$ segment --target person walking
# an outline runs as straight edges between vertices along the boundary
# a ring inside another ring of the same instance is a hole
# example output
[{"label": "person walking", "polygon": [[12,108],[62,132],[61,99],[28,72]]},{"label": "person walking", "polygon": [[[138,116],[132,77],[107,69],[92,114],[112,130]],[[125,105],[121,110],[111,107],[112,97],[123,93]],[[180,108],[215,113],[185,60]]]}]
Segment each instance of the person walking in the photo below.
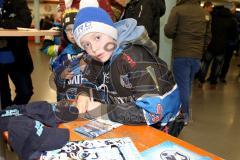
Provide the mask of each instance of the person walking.
[{"label": "person walking", "polygon": [[224,62],[224,58],[226,54],[228,42],[232,39],[237,35],[236,25],[232,18],[232,15],[229,9],[224,7],[225,6],[216,6],[213,8],[212,17],[212,21],[211,25],[212,31],[212,38],[210,43],[208,46],[207,51],[203,56],[201,68],[198,79],[200,83],[199,87],[202,87],[202,85],[205,81],[206,76],[208,72],[209,67],[212,61],[211,71],[208,79],[210,83],[210,89],[216,89],[216,84],[218,83],[218,79]]},{"label": "person walking", "polygon": [[191,92],[191,87],[194,76],[200,69],[200,60],[202,56],[204,48],[204,39],[207,38],[207,42],[211,41],[210,40],[211,34],[210,24],[208,28],[206,27],[210,20],[210,16],[208,12],[202,8],[201,8],[198,0],[180,0],[175,7],[172,8],[167,24],[165,25],[164,32],[167,37],[173,40],[172,52],[173,56],[173,73],[180,90],[181,102],[182,102],[185,121],[186,125],[189,120],[190,114],[189,108],[189,104]]}]

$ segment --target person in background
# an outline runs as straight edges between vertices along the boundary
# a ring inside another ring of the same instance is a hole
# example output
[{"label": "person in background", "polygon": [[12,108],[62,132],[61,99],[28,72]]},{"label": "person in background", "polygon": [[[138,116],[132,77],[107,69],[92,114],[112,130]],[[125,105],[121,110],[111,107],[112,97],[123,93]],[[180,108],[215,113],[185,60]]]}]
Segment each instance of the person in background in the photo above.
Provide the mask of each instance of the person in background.
[{"label": "person in background", "polygon": [[[92,59],[83,77],[87,82],[82,84],[79,88],[79,93],[77,99],[77,106],[82,114],[87,113],[91,116],[99,110],[103,110],[99,115],[107,113],[109,119],[116,122],[129,125],[135,125],[148,124],[175,136],[179,134],[184,123],[175,119],[180,115],[180,107],[181,107],[179,91],[172,74],[168,69],[167,64],[163,61],[155,56],[157,49],[156,44],[150,40],[144,27],[142,26],[137,26],[137,21],[131,18],[122,20],[114,24],[108,14],[100,8],[86,5],[82,6],[76,17],[74,25],[74,36],[76,43],[90,55]],[[98,91],[104,93],[100,100]],[[87,86],[90,83],[94,84],[94,88]],[[85,2],[92,2],[95,0],[87,0]]]},{"label": "person in background", "polygon": [[[164,15],[166,8],[165,4],[165,0],[125,0],[127,1],[119,0],[114,0],[123,6],[125,7],[125,9],[122,16],[122,19],[131,18],[133,18],[137,20],[138,25],[143,25],[146,29],[151,40],[153,40],[157,45],[159,51],[159,47],[160,27],[160,17]],[[157,57],[158,55],[158,50],[156,53]]]},{"label": "person in background", "polygon": [[208,1],[204,2],[203,8],[209,13],[211,13],[213,10],[213,5],[211,1]]},{"label": "person in background", "polygon": [[47,15],[45,16],[43,16],[45,17],[41,19],[40,24],[40,29],[42,30],[46,30],[50,29],[53,25],[54,22],[53,19],[52,19]]},{"label": "person in background", "polygon": [[[44,39],[43,44],[40,50],[46,55],[52,58],[56,57],[58,55],[59,49],[61,42],[61,38],[63,37],[59,36],[45,36]],[[61,24],[62,12],[60,9],[60,7],[58,4],[57,8],[57,12],[54,17],[54,22],[52,28],[49,30],[55,30],[60,31],[62,28]]]},{"label": "person in background", "polygon": [[117,0],[109,0],[109,1],[111,5],[112,10],[115,18],[114,19],[115,23],[116,22],[120,20],[122,15],[124,11],[124,5],[122,5],[118,2],[115,1]]},{"label": "person in background", "polygon": [[226,79],[227,74],[229,69],[231,60],[234,53],[234,51],[238,51],[239,40],[238,25],[237,19],[236,16],[236,7],[234,3],[231,9],[231,11],[232,17],[231,15],[232,23],[232,36],[230,36],[228,41],[226,49],[226,53],[224,57],[224,62],[220,72],[219,78],[220,82],[225,83],[227,82]]},{"label": "person in background", "polygon": [[232,17],[232,15],[229,9],[223,6],[216,6],[213,8],[212,17],[212,21],[211,25],[212,31],[212,38],[209,45],[208,46],[207,51],[203,56],[201,67],[198,78],[199,82],[200,89],[205,82],[205,80],[206,76],[211,63],[212,62],[210,75],[208,79],[210,84],[210,89],[216,89],[216,84],[217,86],[219,76],[224,62],[224,57],[226,54],[228,42],[231,40],[234,40],[234,38],[237,35],[236,24]]},{"label": "person in background", "polygon": [[[64,11],[64,10],[68,8],[72,8],[79,9],[81,0],[59,0],[60,9],[63,13]],[[114,21],[115,19],[111,6],[111,5],[109,1],[110,0],[98,0],[99,6],[105,10],[110,16]]]},{"label": "person in background", "polygon": [[[24,104],[28,103],[30,99],[33,94],[33,89],[31,77],[31,74],[33,70],[33,64],[32,60],[28,46],[28,37],[0,37],[0,68],[1,86],[0,90],[1,96],[1,105],[2,109],[13,104]],[[17,27],[21,27],[30,28],[32,20],[30,8],[29,10],[26,0],[0,0],[0,28],[11,29],[17,29]],[[11,95],[11,91],[8,76],[9,76],[13,83],[15,87],[15,91],[16,95],[12,101]]]},{"label": "person in background", "polygon": [[[62,20],[63,36],[68,44],[66,46],[59,55],[52,61],[51,65],[55,78],[55,82],[57,89],[57,101],[59,101],[63,99],[75,99],[77,87],[81,84],[81,76],[84,69],[85,64],[86,64],[83,58],[85,54],[82,49],[77,46],[73,36],[73,27],[75,19],[76,13],[77,15],[78,10],[73,8],[74,9],[66,9],[63,14],[62,16]],[[81,64],[81,67],[78,65]]]},{"label": "person in background", "polygon": [[[203,9],[205,9],[209,14],[210,17],[211,15],[212,10],[213,12],[213,6],[212,2],[208,1],[206,1],[205,3],[204,1]],[[205,31],[204,40],[204,44],[203,53],[202,52],[203,56],[207,51],[208,43],[208,39],[207,32],[206,33]],[[195,74],[194,79],[197,80],[200,73],[201,68],[200,70],[199,68],[199,71]],[[211,24],[211,21],[207,21],[209,22],[206,24],[206,31],[207,31],[207,30]],[[204,57],[202,57],[201,62],[203,58]],[[200,86],[201,88],[201,83]]]},{"label": "person in background", "polygon": [[200,67],[200,60],[202,56],[205,44],[204,43],[206,37],[207,39],[207,45],[210,40],[211,34],[210,24],[208,28],[206,27],[210,20],[210,16],[208,12],[202,8],[201,8],[198,0],[180,0],[175,7],[172,8],[168,21],[164,29],[165,35],[173,40],[172,52],[173,56],[173,73],[176,81],[179,87],[180,92],[181,100],[183,107],[184,116],[186,124],[188,123],[190,117],[190,113],[189,104],[190,99],[192,82],[195,74],[199,71]]}]

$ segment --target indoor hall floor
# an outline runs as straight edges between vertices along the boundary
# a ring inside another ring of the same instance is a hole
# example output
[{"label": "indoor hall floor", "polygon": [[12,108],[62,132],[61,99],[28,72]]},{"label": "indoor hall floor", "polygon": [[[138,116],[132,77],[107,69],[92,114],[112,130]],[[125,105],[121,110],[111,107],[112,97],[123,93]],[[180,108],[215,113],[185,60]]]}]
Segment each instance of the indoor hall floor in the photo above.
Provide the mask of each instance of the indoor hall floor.
[{"label": "indoor hall floor", "polygon": [[240,62],[240,57],[233,56],[229,72],[227,78],[226,77],[227,82],[226,84],[220,83],[216,86],[218,87],[214,90],[209,88],[209,84],[205,84],[202,89],[199,89],[195,81],[193,85],[191,104],[192,116],[192,120],[189,125],[185,127],[181,134],[179,138],[215,154],[227,160],[240,160],[240,137],[239,139],[240,131],[240,76],[238,79],[238,75],[240,72],[240,67],[236,67]]},{"label": "indoor hall floor", "polygon": [[[240,133],[240,82],[236,78],[239,72],[240,68],[237,67],[237,58],[233,56],[233,60],[227,80],[227,84],[219,84],[216,90],[210,90],[208,84],[207,84],[200,90],[195,83],[193,87],[191,104],[192,112],[192,120],[183,130],[179,138],[228,160],[240,160],[240,154],[239,150],[240,146],[240,138],[238,137]],[[30,42],[30,48],[35,68],[32,75],[34,90],[34,94],[31,101],[42,100],[46,100],[52,102],[56,100],[55,91],[50,79],[51,72],[49,68],[49,58],[41,53],[39,50],[40,46]],[[17,159],[14,153],[7,151],[7,160],[13,160]]]}]

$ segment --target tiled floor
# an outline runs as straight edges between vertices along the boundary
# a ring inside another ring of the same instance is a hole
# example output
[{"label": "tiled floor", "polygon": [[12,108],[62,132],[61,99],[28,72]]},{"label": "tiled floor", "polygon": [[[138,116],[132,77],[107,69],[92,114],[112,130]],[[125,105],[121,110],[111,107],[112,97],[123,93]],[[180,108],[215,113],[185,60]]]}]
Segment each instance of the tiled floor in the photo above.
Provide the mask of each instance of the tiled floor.
[{"label": "tiled floor", "polygon": [[240,79],[236,78],[239,73],[240,69],[236,64],[240,61],[239,57],[233,57],[231,66],[229,74],[227,80],[227,84],[219,84],[216,90],[211,90],[207,84],[205,85],[203,89],[200,89],[194,84],[191,104],[192,108],[192,121],[183,131],[180,138],[199,147],[207,150],[228,160],[240,160],[239,146],[240,148],[240,138],[238,137],[240,134],[240,120],[239,116],[240,112]]},{"label": "tiled floor", "polygon": [[[240,69],[240,68],[236,67],[237,62],[237,58],[234,57],[229,75],[227,79],[228,83],[226,84],[219,84],[216,90],[210,90],[207,84],[200,90],[195,84],[193,88],[191,107],[192,105],[192,121],[189,125],[185,127],[181,134],[179,138],[215,154],[225,159],[230,160],[240,160],[240,154],[239,150],[240,146],[240,138],[238,137],[240,134],[240,82],[236,78]],[[49,58],[39,52],[40,45],[38,45],[31,43],[30,47],[32,55],[34,62],[35,69],[32,75],[33,82],[34,88],[34,94],[31,101],[40,100],[47,100],[51,102],[56,101],[54,87],[51,87],[51,80],[49,80],[50,73],[48,62]],[[16,156],[12,152],[8,152],[7,156],[9,160],[15,160]]]}]

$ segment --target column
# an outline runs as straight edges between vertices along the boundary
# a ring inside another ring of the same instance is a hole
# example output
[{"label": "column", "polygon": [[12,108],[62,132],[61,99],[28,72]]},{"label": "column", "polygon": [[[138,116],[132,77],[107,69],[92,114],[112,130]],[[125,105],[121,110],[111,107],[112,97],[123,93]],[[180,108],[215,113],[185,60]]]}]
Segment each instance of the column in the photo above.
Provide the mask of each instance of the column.
[{"label": "column", "polygon": [[159,57],[165,61],[168,65],[170,67],[171,65],[172,51],[172,40],[167,38],[164,34],[164,27],[167,22],[169,15],[171,11],[172,7],[176,5],[176,0],[165,0],[166,4],[166,12],[164,16],[160,18],[160,44]]},{"label": "column", "polygon": [[[34,0],[34,25],[36,29],[40,29],[40,23],[39,25],[40,19],[40,10],[39,12],[40,8],[40,4],[39,0]],[[40,43],[40,37],[38,36],[39,37],[35,37],[35,43]]]}]

